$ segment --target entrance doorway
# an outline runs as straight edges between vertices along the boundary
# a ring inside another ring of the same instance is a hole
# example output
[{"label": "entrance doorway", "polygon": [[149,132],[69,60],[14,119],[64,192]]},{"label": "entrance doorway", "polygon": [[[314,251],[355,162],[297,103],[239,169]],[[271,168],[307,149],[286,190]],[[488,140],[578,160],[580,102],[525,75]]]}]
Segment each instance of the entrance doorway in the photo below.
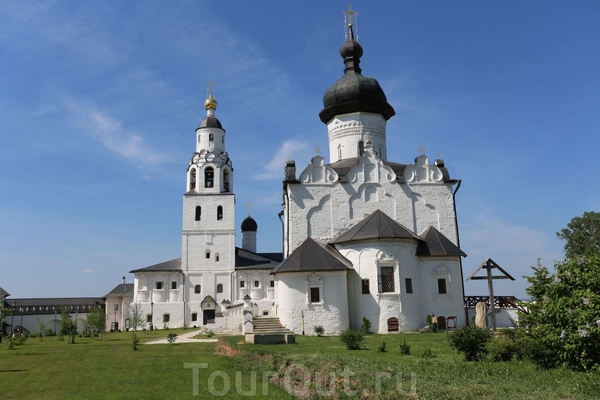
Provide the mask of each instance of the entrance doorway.
[{"label": "entrance doorway", "polygon": [[210,323],[215,323],[215,310],[203,310],[203,325],[212,324]]}]

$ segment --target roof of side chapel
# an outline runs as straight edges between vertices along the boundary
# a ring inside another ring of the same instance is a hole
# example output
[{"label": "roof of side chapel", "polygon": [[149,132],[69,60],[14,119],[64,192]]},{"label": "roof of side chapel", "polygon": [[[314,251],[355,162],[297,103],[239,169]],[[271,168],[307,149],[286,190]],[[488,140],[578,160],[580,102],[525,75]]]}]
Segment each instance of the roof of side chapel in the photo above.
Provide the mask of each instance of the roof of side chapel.
[{"label": "roof of side chapel", "polygon": [[388,216],[380,210],[376,210],[357,224],[346,230],[329,242],[332,244],[336,244],[353,241],[375,239],[413,239],[419,241],[423,241],[423,239],[411,231]]},{"label": "roof of side chapel", "polygon": [[347,259],[343,258],[335,248],[326,244],[321,244],[309,237],[299,246],[280,264],[272,271],[272,274],[292,272],[313,271],[340,271],[349,269],[353,266]]}]

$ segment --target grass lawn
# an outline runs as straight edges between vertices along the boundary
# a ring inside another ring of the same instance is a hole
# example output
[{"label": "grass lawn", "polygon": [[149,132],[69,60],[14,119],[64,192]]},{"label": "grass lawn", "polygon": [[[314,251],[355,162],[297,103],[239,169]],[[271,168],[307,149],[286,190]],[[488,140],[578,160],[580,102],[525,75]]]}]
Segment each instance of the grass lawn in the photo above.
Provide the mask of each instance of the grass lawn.
[{"label": "grass lawn", "polygon": [[[295,345],[244,345],[241,336],[214,336],[222,340],[218,343],[176,343],[172,345],[142,345],[138,351],[131,351],[131,333],[108,333],[102,341],[80,338],[72,345],[57,338],[32,339],[10,351],[4,342],[0,346],[0,399],[73,399],[210,398],[220,395],[225,399],[248,397],[279,399],[295,398],[288,392],[294,392],[304,398],[356,398],[489,399],[583,399],[598,398],[600,393],[600,373],[584,374],[562,369],[543,371],[526,362],[490,363],[465,362],[449,348],[445,333],[429,334],[367,335],[366,350],[348,351],[337,337],[297,336]],[[144,342],[184,331],[172,329],[168,331],[139,332],[139,341]],[[399,345],[405,340],[411,347],[411,355],[401,355]],[[419,354],[429,347],[436,357],[425,359]],[[384,340],[388,351],[384,353],[376,351]],[[197,395],[193,392],[196,377]]]}]

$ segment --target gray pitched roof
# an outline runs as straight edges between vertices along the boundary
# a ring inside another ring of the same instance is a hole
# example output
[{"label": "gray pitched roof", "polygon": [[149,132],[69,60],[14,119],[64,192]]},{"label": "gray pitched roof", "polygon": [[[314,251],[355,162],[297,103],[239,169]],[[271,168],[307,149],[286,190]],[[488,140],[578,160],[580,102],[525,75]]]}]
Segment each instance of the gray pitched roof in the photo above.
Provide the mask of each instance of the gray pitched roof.
[{"label": "gray pitched roof", "polygon": [[181,271],[181,258],[171,260],[143,268],[129,271],[131,273],[142,272],[147,272],[170,271]]},{"label": "gray pitched roof", "polygon": [[416,255],[419,256],[460,256],[467,257],[465,253],[434,227],[430,226],[419,235],[425,240],[418,243]]},{"label": "gray pitched roof", "polygon": [[272,271],[272,274],[291,272],[312,271],[333,271],[346,270],[351,268],[351,263],[340,255],[338,251],[332,246],[318,243],[309,237],[297,248],[280,264]]},{"label": "gray pitched roof", "polygon": [[110,292],[104,296],[104,298],[111,297],[117,297],[126,296],[128,295],[133,296],[134,284],[119,284]]},{"label": "gray pitched roof", "polygon": [[355,225],[342,233],[329,242],[333,244],[362,240],[375,239],[413,239],[421,242],[423,239],[385,214],[381,210],[377,210]]},{"label": "gray pitched roof", "polygon": [[266,269],[271,270],[275,265],[264,261],[255,260],[238,255],[236,255],[235,260],[235,270],[254,269]]},{"label": "gray pitched roof", "polygon": [[2,297],[6,297],[11,295],[10,294],[0,287],[0,298]]},{"label": "gray pitched roof", "polygon": [[28,298],[12,299],[6,302],[12,306],[12,303],[15,301],[16,307],[37,306],[56,306],[60,307],[74,305],[72,306],[84,305],[88,305],[92,306],[105,304],[104,298],[84,297],[78,298]]}]

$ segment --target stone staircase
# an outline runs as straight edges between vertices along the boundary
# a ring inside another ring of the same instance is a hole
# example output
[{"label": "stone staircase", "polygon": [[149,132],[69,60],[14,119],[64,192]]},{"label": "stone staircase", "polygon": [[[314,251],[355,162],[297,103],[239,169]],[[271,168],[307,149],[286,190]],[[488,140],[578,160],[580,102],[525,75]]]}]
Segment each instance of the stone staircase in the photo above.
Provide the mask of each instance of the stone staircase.
[{"label": "stone staircase", "polygon": [[293,332],[283,326],[278,317],[255,317],[252,319],[253,327],[253,332],[245,334],[245,343],[264,344],[295,343],[295,336]]}]

